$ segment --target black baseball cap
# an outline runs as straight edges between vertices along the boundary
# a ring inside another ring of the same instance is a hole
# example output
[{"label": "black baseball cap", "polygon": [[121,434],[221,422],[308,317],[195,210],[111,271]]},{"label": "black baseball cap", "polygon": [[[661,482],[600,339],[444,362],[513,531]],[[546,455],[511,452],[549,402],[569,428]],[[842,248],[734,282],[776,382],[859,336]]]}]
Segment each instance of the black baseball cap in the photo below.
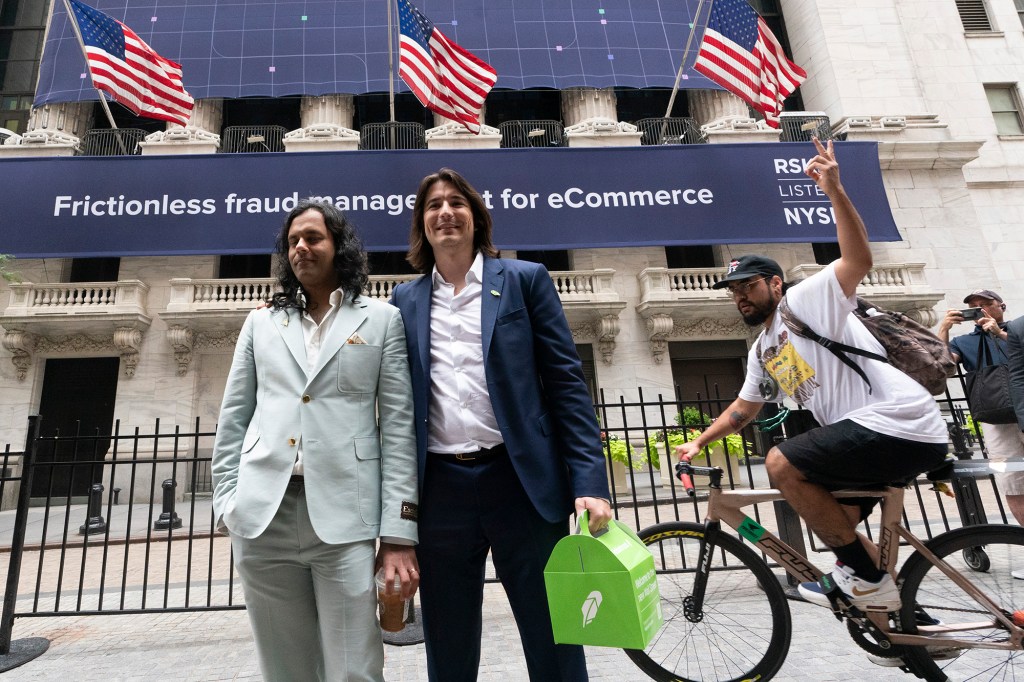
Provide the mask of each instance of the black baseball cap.
[{"label": "black baseball cap", "polygon": [[978,298],[993,300],[999,303],[1003,303],[1003,300],[999,294],[991,290],[985,289],[980,289],[973,292],[964,298],[964,304],[970,304],[973,299]]},{"label": "black baseball cap", "polygon": [[758,276],[777,276],[784,280],[783,271],[776,261],[766,257],[757,255],[746,255],[730,261],[726,275],[712,286],[713,289],[721,289],[726,287],[728,283]]}]

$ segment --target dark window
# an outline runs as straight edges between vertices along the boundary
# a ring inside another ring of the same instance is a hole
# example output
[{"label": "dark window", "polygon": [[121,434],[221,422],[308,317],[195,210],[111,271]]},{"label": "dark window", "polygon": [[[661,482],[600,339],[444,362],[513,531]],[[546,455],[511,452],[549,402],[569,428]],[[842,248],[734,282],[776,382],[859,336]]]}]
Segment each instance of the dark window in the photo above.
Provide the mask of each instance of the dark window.
[{"label": "dark window", "polygon": [[278,98],[253,98],[225,99],[223,103],[223,116],[222,123],[223,127],[236,126],[262,126],[277,125],[282,126],[288,131],[295,130],[301,126],[300,104],[301,97],[280,97]]},{"label": "dark window", "polygon": [[113,282],[118,280],[120,258],[116,257],[99,257],[97,258],[76,258],[72,259],[71,267],[68,282],[72,283],[79,282]]},{"label": "dark window", "polygon": [[[362,126],[371,123],[382,123],[390,121],[390,108],[388,94],[365,94],[354,96],[353,101],[354,106],[353,129],[360,130]],[[395,94],[395,120],[401,122],[409,122],[422,124],[426,130],[434,127],[434,117],[431,111],[422,106],[412,93]]]},{"label": "dark window", "polygon": [[584,378],[588,388],[592,402],[598,402],[598,393],[596,371],[596,366],[594,358],[593,347],[591,344],[578,344],[576,348],[581,361]]},{"label": "dark window", "polygon": [[816,264],[823,265],[827,265],[836,260],[840,257],[841,253],[837,242],[826,242],[822,243],[812,243],[813,252]]},{"label": "dark window", "polygon": [[517,252],[517,259],[542,264],[549,272],[556,271],[571,271],[569,252],[566,250],[521,250]]},{"label": "dark window", "polygon": [[418,274],[406,260],[406,252],[369,252],[368,257],[371,275],[395,275]]},{"label": "dark window", "polygon": [[252,255],[229,255],[221,256],[219,260],[218,279],[243,279],[266,278],[271,276],[271,254],[254,254]]},{"label": "dark window", "polygon": [[517,120],[562,120],[560,91],[543,89],[516,91],[492,91],[488,96],[486,103],[485,120],[486,124],[497,128],[502,122]]},{"label": "dark window", "polygon": [[[645,118],[664,118],[672,90],[663,88],[638,89],[626,88],[616,88],[615,92],[616,96],[617,116],[620,121],[635,122]],[[673,104],[671,117],[689,117],[688,99],[684,91],[679,91]]]},{"label": "dark window", "polygon": [[669,246],[665,248],[667,267],[672,268],[707,268],[716,266],[713,245],[688,245],[686,246]]},{"label": "dark window", "polygon": [[0,127],[19,133],[25,132],[38,71],[45,26],[45,16],[48,3],[37,0],[0,0]]}]

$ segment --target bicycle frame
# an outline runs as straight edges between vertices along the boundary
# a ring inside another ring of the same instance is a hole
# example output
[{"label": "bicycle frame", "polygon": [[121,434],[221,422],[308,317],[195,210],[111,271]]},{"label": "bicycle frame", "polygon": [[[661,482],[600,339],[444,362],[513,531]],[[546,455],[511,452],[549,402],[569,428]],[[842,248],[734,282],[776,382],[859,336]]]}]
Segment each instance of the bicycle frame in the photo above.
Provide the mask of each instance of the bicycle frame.
[{"label": "bicycle frame", "polygon": [[[781,539],[743,512],[743,508],[755,504],[785,500],[781,492],[775,489],[753,490],[726,490],[721,487],[722,469],[715,467],[688,467],[691,473],[711,476],[705,524],[705,539],[701,542],[698,569],[693,591],[691,609],[701,611],[715,537],[723,522],[737,531],[739,535],[772,558],[792,576],[802,582],[819,580],[824,573]],[[961,589],[992,614],[993,620],[1011,634],[1010,640],[1003,644],[959,640],[949,636],[943,637],[943,645],[966,648],[1021,649],[1024,638],[1024,630],[1013,623],[1012,618],[982,592],[965,576],[932,553],[923,542],[902,525],[900,517],[903,508],[904,488],[889,487],[879,490],[847,490],[835,492],[834,497],[879,497],[881,501],[881,521],[879,542],[880,568],[894,575],[901,538],[946,575]],[[919,630],[930,634],[912,635],[893,631],[886,613],[870,613],[851,612],[843,606],[847,616],[860,622],[867,618],[881,635],[896,645],[919,646],[935,643],[931,635],[991,627],[992,621],[963,624],[955,628],[938,625],[918,626]]]}]

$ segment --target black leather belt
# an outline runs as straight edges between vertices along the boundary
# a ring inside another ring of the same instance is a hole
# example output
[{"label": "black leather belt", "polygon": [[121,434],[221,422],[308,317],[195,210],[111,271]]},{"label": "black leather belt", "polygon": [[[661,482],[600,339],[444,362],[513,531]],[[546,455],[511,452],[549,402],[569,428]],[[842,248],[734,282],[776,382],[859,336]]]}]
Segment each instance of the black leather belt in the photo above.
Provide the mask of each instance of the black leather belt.
[{"label": "black leather belt", "polygon": [[428,452],[428,457],[434,457],[460,464],[471,465],[488,461],[500,456],[508,455],[505,445],[502,443],[491,448],[462,453],[442,453]]}]

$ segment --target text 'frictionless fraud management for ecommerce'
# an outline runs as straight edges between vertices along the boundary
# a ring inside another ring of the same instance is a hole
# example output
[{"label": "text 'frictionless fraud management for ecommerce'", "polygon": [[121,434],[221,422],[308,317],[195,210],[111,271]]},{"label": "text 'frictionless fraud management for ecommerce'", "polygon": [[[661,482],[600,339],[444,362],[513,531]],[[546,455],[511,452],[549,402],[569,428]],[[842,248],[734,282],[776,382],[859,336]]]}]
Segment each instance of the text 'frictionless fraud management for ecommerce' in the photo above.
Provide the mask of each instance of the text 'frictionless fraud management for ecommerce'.
[{"label": "text 'frictionless fraud management for ecommerce'", "polygon": [[[550,193],[542,201],[540,193],[519,193],[508,187],[496,192],[482,190],[481,196],[490,210],[497,208],[508,210],[536,209],[541,201],[553,209],[607,208],[712,204],[715,197],[709,188],[676,188],[668,189],[589,192],[577,187],[570,187],[560,192]],[[218,212],[218,201],[212,198],[173,198],[165,194],[158,198],[134,199],[124,195],[96,198],[86,195],[79,199],[69,195],[55,196],[53,217],[151,216],[156,215],[212,215]],[[390,215],[398,215],[414,207],[415,195],[388,194],[302,197],[333,204],[342,211],[385,211]],[[301,198],[297,191],[287,197],[245,197],[232,192],[222,200],[224,214],[282,213],[292,210]]]}]

